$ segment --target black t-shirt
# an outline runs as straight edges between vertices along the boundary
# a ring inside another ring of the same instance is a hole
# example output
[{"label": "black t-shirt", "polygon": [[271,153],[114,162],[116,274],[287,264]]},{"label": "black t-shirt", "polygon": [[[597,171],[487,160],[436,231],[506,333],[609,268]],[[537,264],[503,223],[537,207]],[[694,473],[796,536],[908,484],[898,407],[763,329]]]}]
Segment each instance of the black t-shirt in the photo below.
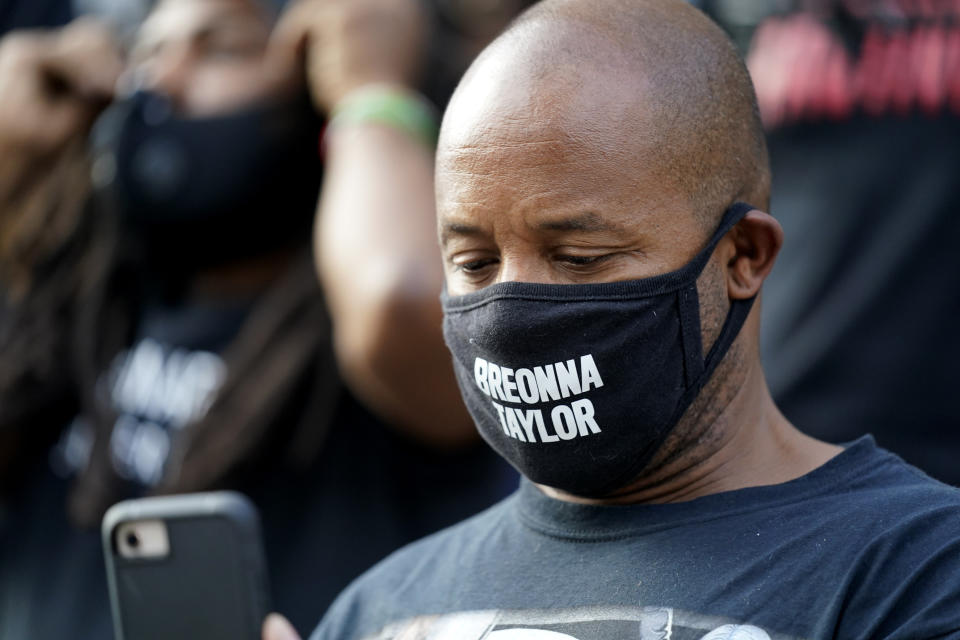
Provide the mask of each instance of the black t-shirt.
[{"label": "black t-shirt", "polygon": [[568,503],[549,498],[525,480],[516,494],[472,519],[401,550],[356,581],[331,608],[311,640],[377,639],[382,640],[619,640],[628,638],[685,640],[821,638],[960,639],[960,490],[938,483],[864,437],[814,472],[787,483],[715,494],[684,503],[603,507]]}]

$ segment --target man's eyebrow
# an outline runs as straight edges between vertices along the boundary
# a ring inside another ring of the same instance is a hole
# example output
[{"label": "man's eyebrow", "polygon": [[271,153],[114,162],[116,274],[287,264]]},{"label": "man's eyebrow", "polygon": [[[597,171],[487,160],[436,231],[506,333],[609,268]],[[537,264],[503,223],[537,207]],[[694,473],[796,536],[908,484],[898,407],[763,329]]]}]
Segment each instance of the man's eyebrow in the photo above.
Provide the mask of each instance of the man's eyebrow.
[{"label": "man's eyebrow", "polygon": [[[609,232],[622,233],[625,228],[621,225],[604,219],[598,214],[591,212],[541,222],[537,226],[538,230],[552,232]],[[450,222],[443,225],[440,236],[441,243],[446,243],[453,236],[462,236],[473,237],[485,235],[480,227],[456,222]]]},{"label": "man's eyebrow", "polygon": [[620,232],[624,230],[622,226],[604,219],[596,213],[590,212],[585,213],[558,219],[541,222],[537,228],[543,231],[564,232],[576,231],[587,232],[603,232],[607,231]]},{"label": "man's eyebrow", "polygon": [[454,222],[449,222],[443,225],[440,236],[441,243],[445,243],[453,236],[461,236],[474,237],[483,235],[482,230],[476,226]]}]

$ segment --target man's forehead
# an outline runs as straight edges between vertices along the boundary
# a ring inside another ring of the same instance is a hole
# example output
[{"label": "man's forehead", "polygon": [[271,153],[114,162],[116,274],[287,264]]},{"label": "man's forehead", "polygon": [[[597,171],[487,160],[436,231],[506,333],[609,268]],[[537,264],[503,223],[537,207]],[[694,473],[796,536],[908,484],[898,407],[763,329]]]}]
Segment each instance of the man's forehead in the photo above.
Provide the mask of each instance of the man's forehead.
[{"label": "man's forehead", "polygon": [[[671,181],[661,179],[657,172],[648,170],[638,158],[622,160],[613,154],[581,153],[582,145],[568,141],[565,145],[552,140],[548,143],[519,144],[446,149],[438,159],[437,176],[437,210],[441,234],[455,232],[461,235],[477,231],[491,221],[509,218],[521,227],[543,233],[582,232],[603,232],[616,235],[659,211],[688,212],[689,202]],[[543,150],[563,149],[563,153],[549,154]]]},{"label": "man's forehead", "polygon": [[585,122],[572,118],[539,119],[534,117],[505,117],[492,112],[484,121],[466,119],[441,138],[436,157],[438,194],[446,201],[474,198],[480,191],[518,198],[531,198],[540,193],[566,191],[569,197],[600,190],[614,192],[643,183],[649,176],[663,172],[654,142],[638,136],[626,140],[615,120]]}]

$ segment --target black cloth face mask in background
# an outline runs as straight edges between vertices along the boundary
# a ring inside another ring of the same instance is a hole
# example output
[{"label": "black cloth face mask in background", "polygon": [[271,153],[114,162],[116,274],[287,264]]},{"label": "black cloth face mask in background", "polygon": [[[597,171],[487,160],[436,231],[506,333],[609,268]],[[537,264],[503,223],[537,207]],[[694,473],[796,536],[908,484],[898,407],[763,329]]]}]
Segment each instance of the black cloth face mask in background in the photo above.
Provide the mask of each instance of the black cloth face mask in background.
[{"label": "black cloth face mask in background", "polygon": [[735,339],[747,317],[754,299],[732,301],[724,326],[705,358],[701,343],[700,314],[696,281],[720,240],[753,206],[737,202],[728,209],[711,240],[692,261],[677,271],[639,280],[597,284],[557,285],[516,282],[499,283],[462,296],[443,296],[445,340],[453,355],[456,376],[466,404],[483,438],[529,480],[580,496],[600,498],[626,486],[640,474],[704,385]]},{"label": "black cloth face mask in background", "polygon": [[308,242],[322,173],[318,141],[321,124],[306,95],[298,94],[282,100],[269,100],[221,115],[194,118],[177,115],[164,95],[139,91],[130,98],[114,105],[104,116],[95,132],[98,158],[109,155],[116,172],[111,188],[112,200],[124,221],[143,246],[148,264],[174,272],[189,273],[202,268],[261,255],[271,251]]}]

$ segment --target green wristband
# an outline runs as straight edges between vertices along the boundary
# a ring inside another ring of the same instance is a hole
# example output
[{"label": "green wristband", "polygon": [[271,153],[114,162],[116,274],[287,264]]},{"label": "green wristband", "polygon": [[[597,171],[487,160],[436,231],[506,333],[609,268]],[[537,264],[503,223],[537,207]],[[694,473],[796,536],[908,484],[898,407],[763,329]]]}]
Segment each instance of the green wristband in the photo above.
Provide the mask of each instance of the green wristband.
[{"label": "green wristband", "polygon": [[414,92],[389,86],[374,85],[355,90],[334,106],[328,125],[329,130],[346,126],[367,123],[376,123],[385,125],[403,132],[413,138],[422,142],[432,149],[436,145],[438,133],[436,110],[425,98]]}]

